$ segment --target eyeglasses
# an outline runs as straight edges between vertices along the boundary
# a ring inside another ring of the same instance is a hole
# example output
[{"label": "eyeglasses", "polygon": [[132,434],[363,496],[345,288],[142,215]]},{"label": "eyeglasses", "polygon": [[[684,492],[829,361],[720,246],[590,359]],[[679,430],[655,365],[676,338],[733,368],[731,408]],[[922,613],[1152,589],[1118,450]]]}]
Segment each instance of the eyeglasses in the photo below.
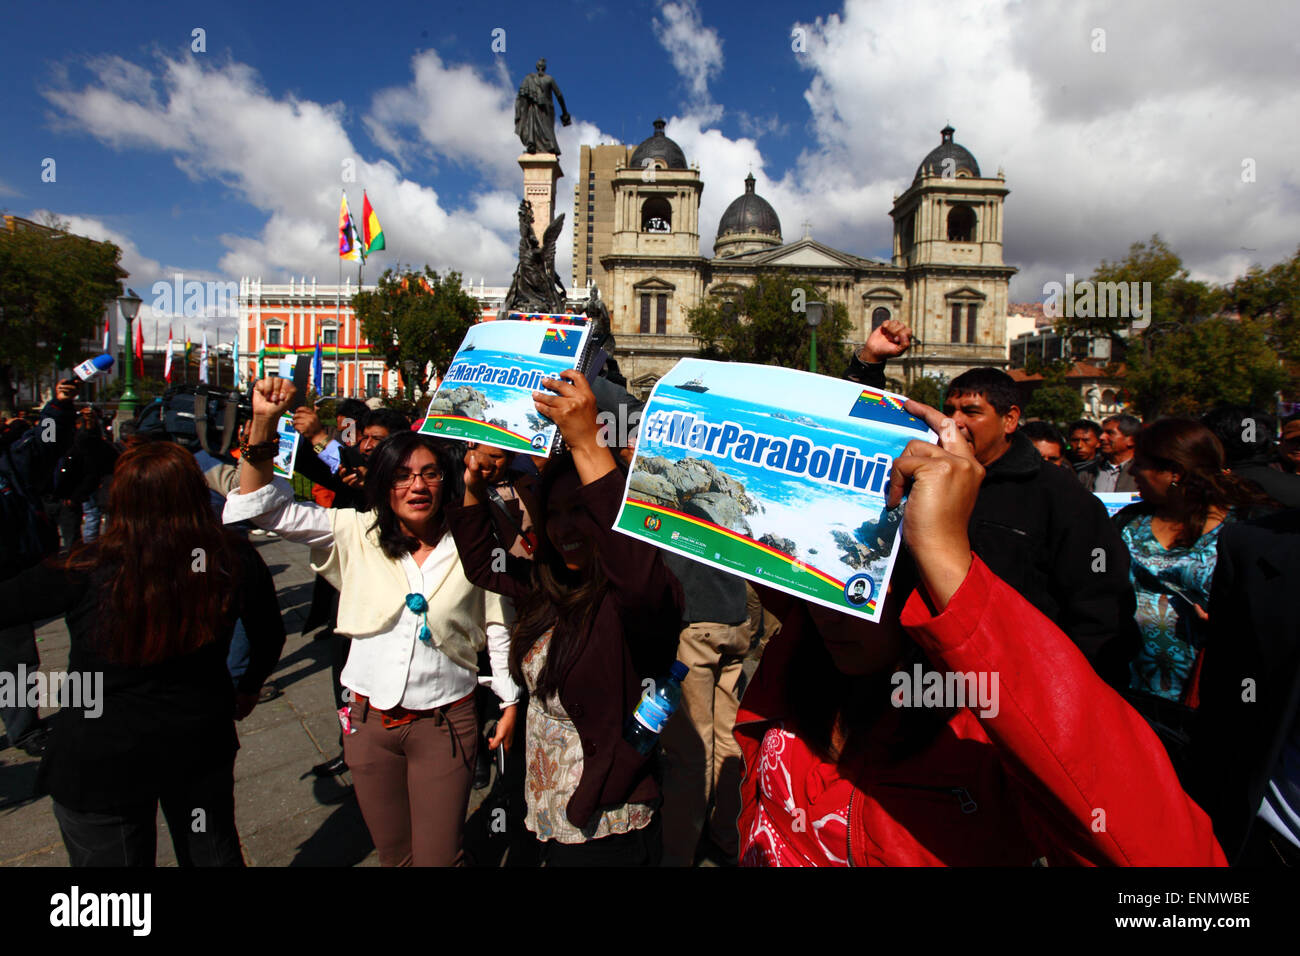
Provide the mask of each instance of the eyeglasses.
[{"label": "eyeglasses", "polygon": [[[404,470],[396,472],[393,485],[396,490],[404,490],[413,484],[416,475]],[[436,468],[426,468],[417,474],[422,479],[426,486],[431,486],[442,481],[444,475]]]}]

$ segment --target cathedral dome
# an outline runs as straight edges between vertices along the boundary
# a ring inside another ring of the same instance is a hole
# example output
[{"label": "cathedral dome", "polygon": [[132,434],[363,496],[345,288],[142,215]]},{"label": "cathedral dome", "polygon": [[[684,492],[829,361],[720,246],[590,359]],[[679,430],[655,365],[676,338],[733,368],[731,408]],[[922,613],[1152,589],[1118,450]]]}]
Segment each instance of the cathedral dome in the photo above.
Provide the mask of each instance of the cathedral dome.
[{"label": "cathedral dome", "polygon": [[654,121],[654,134],[642,142],[633,153],[629,168],[640,169],[646,168],[646,160],[659,160],[668,169],[679,169],[684,170],[688,168],[684,153],[679,145],[664,134],[665,121],[661,118]]},{"label": "cathedral dome", "polygon": [[[951,169],[951,176],[960,176],[964,174],[973,178],[980,178],[980,171],[975,157],[964,147],[953,141],[954,129],[949,124],[941,130],[941,143],[924,158],[917,170],[915,178],[919,179],[923,176],[943,176],[946,169]],[[946,160],[953,161],[945,165]]]},{"label": "cathedral dome", "polygon": [[[755,192],[755,179],[751,173],[745,178],[745,193],[732,202],[721,217],[718,228],[715,250],[720,246],[729,245],[728,239],[746,240],[764,245],[781,245],[781,228],[778,216],[770,203]],[[732,252],[746,251],[737,249]]]}]

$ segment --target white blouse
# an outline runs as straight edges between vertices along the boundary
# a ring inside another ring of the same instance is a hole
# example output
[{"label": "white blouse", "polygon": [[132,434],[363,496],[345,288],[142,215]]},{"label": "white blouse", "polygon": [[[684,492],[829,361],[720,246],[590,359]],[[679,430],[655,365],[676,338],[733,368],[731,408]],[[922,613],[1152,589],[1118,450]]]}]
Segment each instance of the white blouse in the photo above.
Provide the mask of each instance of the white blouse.
[{"label": "white blouse", "polygon": [[[404,607],[392,630],[352,641],[340,682],[353,692],[367,697],[375,708],[387,710],[399,705],[412,710],[428,710],[459,700],[472,692],[477,683],[490,685],[504,707],[517,702],[519,692],[508,670],[509,634],[504,622],[488,621],[486,631],[492,677],[480,677],[450,659],[435,647],[417,639],[425,618]],[[327,511],[316,504],[295,502],[283,479],[277,479],[250,495],[228,494],[223,520],[227,524],[245,520],[295,542],[315,548],[329,548],[334,540]],[[427,596],[448,573],[448,564],[458,558],[453,536],[447,531],[421,568],[409,554],[399,559],[411,590]],[[439,612],[437,592],[429,600],[429,627],[436,627]]]}]

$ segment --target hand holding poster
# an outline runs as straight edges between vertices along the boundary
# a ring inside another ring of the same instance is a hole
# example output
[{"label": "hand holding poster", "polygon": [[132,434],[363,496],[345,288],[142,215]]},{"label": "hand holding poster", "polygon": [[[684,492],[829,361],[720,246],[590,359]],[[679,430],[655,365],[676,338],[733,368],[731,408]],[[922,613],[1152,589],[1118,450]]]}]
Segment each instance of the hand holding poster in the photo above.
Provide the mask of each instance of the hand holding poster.
[{"label": "hand holding poster", "polygon": [[481,442],[512,451],[548,457],[554,448],[559,433],[554,423],[537,411],[531,394],[542,389],[542,379],[558,377],[560,371],[576,368],[584,371],[589,359],[589,326],[585,315],[511,313],[506,320],[480,323],[470,328],[428,408],[420,432],[464,441]]},{"label": "hand holding poster", "polygon": [[301,437],[294,427],[292,415],[284,415],[277,422],[277,436],[279,444],[276,455],[273,461],[273,474],[277,477],[283,478],[287,480],[292,478],[294,471],[294,465],[298,443]]},{"label": "hand holding poster", "polygon": [[878,621],[896,554],[903,507],[885,508],[891,462],[912,439],[937,440],[928,425],[903,410],[903,397],[792,369],[684,359],[657,384],[644,411],[635,456],[615,529],[717,568],[842,611]]}]

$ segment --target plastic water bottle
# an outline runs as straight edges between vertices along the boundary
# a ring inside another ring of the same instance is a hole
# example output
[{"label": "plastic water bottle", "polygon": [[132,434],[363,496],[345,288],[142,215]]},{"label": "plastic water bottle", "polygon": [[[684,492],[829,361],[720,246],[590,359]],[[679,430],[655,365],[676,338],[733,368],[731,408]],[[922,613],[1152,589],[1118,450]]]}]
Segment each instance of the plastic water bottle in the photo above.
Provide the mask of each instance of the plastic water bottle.
[{"label": "plastic water bottle", "polygon": [[643,755],[649,754],[658,740],[668,720],[679,706],[682,692],[681,682],[689,672],[688,666],[676,660],[671,667],[669,678],[655,687],[647,688],[640,700],[636,709],[625,725],[624,737],[627,742]]},{"label": "plastic water bottle", "polygon": [[98,374],[109,371],[114,363],[114,357],[108,354],[102,354],[92,359],[88,359],[75,367],[74,372],[82,381],[87,381]]}]

